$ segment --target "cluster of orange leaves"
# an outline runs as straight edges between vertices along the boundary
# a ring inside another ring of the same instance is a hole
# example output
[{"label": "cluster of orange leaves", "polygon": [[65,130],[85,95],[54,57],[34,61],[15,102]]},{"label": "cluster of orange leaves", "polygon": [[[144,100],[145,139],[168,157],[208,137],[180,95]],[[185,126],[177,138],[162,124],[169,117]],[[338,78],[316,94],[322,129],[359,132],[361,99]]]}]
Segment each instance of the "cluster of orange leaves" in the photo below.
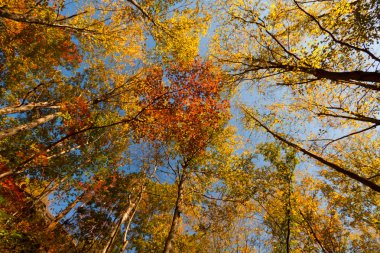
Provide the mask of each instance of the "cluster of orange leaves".
[{"label": "cluster of orange leaves", "polygon": [[[6,201],[9,201],[9,199],[16,200],[19,204],[23,204],[24,202],[25,197],[23,192],[21,188],[18,186],[13,177],[6,177],[0,181],[1,191],[1,195],[6,197],[8,200]],[[6,166],[4,163],[0,163],[0,173],[6,172],[7,171]]]},{"label": "cluster of orange leaves", "polygon": [[143,106],[147,107],[147,114],[150,119],[149,123],[143,126],[145,136],[150,140],[173,141],[179,144],[182,152],[189,153],[193,153],[195,149],[200,150],[205,147],[212,133],[222,125],[229,116],[229,103],[223,99],[222,89],[223,81],[223,75],[211,63],[202,61],[197,59],[189,66],[184,67],[178,64],[172,64],[169,69],[165,70],[169,85],[164,85],[162,80],[164,79],[164,70],[157,68],[153,68],[151,72],[146,78],[146,82],[150,85],[151,89],[147,94],[143,102]]},{"label": "cluster of orange leaves", "polygon": [[63,113],[67,113],[70,117],[64,119],[64,125],[62,128],[63,132],[64,131],[69,135],[79,130],[88,126],[91,122],[91,116],[89,104],[83,97],[79,96],[80,97],[76,97],[73,101],[62,104],[62,111]]}]

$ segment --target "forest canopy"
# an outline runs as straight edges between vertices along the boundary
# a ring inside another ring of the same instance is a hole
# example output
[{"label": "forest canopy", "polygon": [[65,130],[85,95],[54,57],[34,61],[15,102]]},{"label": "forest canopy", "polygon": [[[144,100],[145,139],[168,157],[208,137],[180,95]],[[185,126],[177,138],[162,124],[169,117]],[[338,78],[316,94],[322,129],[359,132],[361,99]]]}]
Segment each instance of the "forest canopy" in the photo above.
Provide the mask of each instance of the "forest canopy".
[{"label": "forest canopy", "polygon": [[0,0],[0,252],[216,252],[377,252],[380,247],[380,106],[380,3],[376,0],[207,0]]}]

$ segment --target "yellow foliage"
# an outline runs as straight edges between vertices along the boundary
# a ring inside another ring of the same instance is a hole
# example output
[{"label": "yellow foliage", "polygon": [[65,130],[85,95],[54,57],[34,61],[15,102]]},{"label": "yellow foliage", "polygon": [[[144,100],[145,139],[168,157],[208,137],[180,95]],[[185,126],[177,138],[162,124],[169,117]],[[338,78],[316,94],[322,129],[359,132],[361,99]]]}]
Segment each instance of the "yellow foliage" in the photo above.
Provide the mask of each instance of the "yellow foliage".
[{"label": "yellow foliage", "polygon": [[161,24],[163,28],[156,31],[154,35],[156,39],[158,54],[166,61],[172,61],[187,64],[193,61],[199,55],[200,37],[205,35],[208,29],[210,18],[208,15],[202,14],[199,10],[193,9],[181,12],[174,12],[172,17],[162,22]]}]

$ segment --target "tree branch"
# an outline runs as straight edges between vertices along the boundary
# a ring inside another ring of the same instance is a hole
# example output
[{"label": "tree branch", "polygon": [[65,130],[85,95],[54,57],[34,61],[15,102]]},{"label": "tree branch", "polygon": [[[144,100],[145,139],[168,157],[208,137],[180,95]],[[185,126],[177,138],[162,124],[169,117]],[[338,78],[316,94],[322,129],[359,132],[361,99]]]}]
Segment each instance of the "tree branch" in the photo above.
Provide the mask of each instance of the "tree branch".
[{"label": "tree branch", "polygon": [[245,113],[252,119],[261,127],[265,129],[266,131],[267,132],[277,139],[294,148],[300,151],[304,154],[310,157],[340,173],[350,178],[355,180],[377,192],[380,192],[380,186],[373,182],[355,173],[345,169],[338,165],[325,159],[322,157],[311,152],[292,142],[288,140],[276,133],[271,130],[261,122],[247,110],[244,108],[242,108]]},{"label": "tree branch", "polygon": [[379,62],[380,62],[380,58],[376,57],[373,53],[366,49],[360,48],[347,43],[343,41],[337,39],[332,33],[322,26],[320,22],[316,18],[301,7],[296,0],[293,0],[293,1],[298,8],[305,14],[311,18],[318,26],[321,30],[325,32],[330,36],[333,41],[343,46],[359,51],[363,52],[370,56],[373,59]]}]

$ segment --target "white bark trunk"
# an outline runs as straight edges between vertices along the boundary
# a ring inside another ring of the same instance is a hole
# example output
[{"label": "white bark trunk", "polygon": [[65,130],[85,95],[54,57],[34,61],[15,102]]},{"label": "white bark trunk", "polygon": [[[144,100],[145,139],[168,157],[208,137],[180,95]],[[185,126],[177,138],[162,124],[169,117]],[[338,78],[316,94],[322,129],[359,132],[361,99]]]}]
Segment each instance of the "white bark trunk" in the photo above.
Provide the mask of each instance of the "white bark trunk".
[{"label": "white bark trunk", "polygon": [[36,108],[41,108],[58,109],[61,107],[57,105],[53,105],[53,103],[51,102],[39,102],[37,103],[30,103],[25,105],[15,106],[10,106],[2,108],[0,108],[0,115],[3,115],[17,113],[28,111],[29,111]]},{"label": "white bark trunk", "polygon": [[80,202],[86,203],[90,200],[92,195],[88,193],[84,192],[75,200],[66,207],[61,213],[56,216],[54,220],[50,223],[47,229],[49,231],[53,231],[57,226],[62,218],[63,218]]},{"label": "white bark trunk", "polygon": [[102,253],[105,253],[110,252],[111,248],[111,247],[122,224],[128,219],[132,212],[135,206],[135,203],[131,203],[126,210],[119,219],[117,223],[114,227],[111,233],[111,235],[105,246],[102,251]]},{"label": "white bark trunk", "polygon": [[61,114],[60,112],[56,112],[56,113],[45,116],[46,117],[39,118],[31,122],[27,123],[26,124],[11,128],[12,129],[7,129],[0,132],[0,140],[4,139],[5,138],[10,137],[18,133],[23,131],[32,129],[40,125],[50,121],[54,119],[60,115]]}]

